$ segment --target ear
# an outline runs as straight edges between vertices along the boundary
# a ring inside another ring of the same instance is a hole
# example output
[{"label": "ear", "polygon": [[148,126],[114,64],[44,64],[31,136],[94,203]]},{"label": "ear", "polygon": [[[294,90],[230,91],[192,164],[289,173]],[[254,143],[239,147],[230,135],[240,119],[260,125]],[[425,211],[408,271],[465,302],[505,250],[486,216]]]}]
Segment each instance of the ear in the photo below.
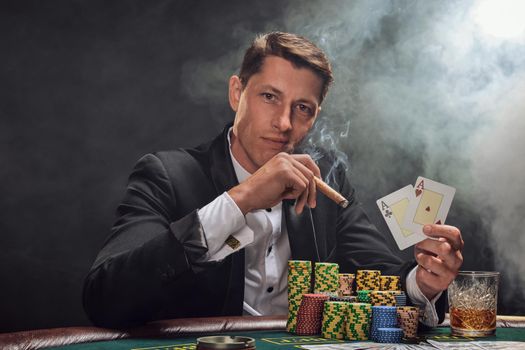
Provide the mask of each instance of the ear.
[{"label": "ear", "polygon": [[233,109],[236,113],[238,108],[242,92],[242,84],[239,77],[235,75],[234,75],[230,77],[229,84],[229,102],[232,109]]}]

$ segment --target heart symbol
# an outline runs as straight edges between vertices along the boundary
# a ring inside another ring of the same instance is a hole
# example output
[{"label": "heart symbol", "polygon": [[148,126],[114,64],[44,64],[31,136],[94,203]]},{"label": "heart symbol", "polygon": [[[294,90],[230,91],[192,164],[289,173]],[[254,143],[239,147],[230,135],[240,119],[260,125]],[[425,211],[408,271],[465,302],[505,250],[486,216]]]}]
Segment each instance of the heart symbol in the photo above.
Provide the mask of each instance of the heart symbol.
[{"label": "heart symbol", "polygon": [[416,189],[415,193],[416,191],[416,197],[420,195],[422,192],[422,190],[418,189]]},{"label": "heart symbol", "polygon": [[430,212],[430,208],[428,205],[427,208],[425,210],[428,212]]}]

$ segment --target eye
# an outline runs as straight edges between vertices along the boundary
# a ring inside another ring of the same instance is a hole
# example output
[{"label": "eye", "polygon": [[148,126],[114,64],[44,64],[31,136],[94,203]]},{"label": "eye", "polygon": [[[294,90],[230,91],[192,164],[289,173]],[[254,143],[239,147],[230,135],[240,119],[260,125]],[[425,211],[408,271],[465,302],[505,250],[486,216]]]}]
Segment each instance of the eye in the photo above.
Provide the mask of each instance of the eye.
[{"label": "eye", "polygon": [[275,98],[276,96],[274,94],[265,92],[266,93],[262,93],[263,98],[268,101],[272,101],[276,99]]},{"label": "eye", "polygon": [[313,109],[308,106],[304,104],[298,104],[297,107],[301,114],[308,115],[308,116],[313,115]]}]

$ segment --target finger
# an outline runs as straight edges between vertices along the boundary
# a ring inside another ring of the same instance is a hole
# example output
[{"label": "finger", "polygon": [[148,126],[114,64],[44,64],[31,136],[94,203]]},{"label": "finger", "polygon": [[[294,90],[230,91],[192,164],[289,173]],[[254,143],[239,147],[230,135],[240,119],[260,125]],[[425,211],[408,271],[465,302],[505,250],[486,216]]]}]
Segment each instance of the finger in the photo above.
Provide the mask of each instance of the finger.
[{"label": "finger", "polygon": [[453,281],[456,276],[459,270],[459,266],[452,267],[448,265],[439,257],[430,256],[423,253],[417,253],[416,256],[416,260],[418,263],[418,265],[425,269],[427,272],[432,273],[440,277],[442,282],[447,286]]},{"label": "finger", "polygon": [[293,198],[297,199],[296,202],[295,209],[298,214],[302,213],[305,204],[308,197],[308,180],[301,171],[292,166],[289,175],[287,191],[288,193],[285,194],[284,198],[289,199]]},{"label": "finger", "polygon": [[416,280],[418,281],[432,290],[434,295],[443,290],[447,289],[449,282],[448,280],[442,277],[437,275],[421,266],[418,266],[416,273]]},{"label": "finger", "polygon": [[301,188],[301,193],[307,189],[309,185],[310,181],[308,177],[308,174],[305,175],[301,170],[294,166],[291,167],[292,173],[296,176],[299,186],[300,190]]},{"label": "finger", "polygon": [[416,250],[424,252],[429,253],[435,256],[442,256],[449,254],[452,250],[452,246],[446,240],[442,241],[434,239],[426,239],[416,244]]},{"label": "finger", "polygon": [[449,269],[444,263],[441,259],[434,257],[422,254],[418,254],[416,258],[418,262],[418,269],[425,271],[420,273],[427,278],[427,283],[431,283],[430,286],[437,289],[442,290],[446,289],[455,277],[457,275],[457,271]]},{"label": "finger", "polygon": [[414,256],[419,253],[422,253],[433,256],[437,256],[438,255],[430,251],[417,246],[416,246],[414,250]]},{"label": "finger", "polygon": [[306,189],[301,193],[296,202],[295,209],[297,214],[301,214],[304,209],[305,204],[306,205],[308,197],[308,187],[306,187]]},{"label": "finger", "polygon": [[463,262],[459,262],[457,253],[462,254],[458,251],[454,250],[450,243],[444,238],[439,238],[439,240],[431,239],[427,239],[418,243],[415,250],[416,254],[422,253],[426,255],[437,257],[443,260],[446,265],[451,269],[454,269]]},{"label": "finger", "polygon": [[319,168],[315,162],[309,155],[305,154],[295,154],[290,156],[294,157],[293,158],[302,164],[312,172],[316,176],[320,178],[321,178],[321,173]]},{"label": "finger", "polygon": [[424,226],[423,231],[428,236],[437,238],[442,237],[446,238],[455,250],[462,250],[464,245],[460,230],[456,227],[448,225],[429,224]]},{"label": "finger", "polygon": [[292,162],[293,166],[297,168],[308,180],[309,191],[308,200],[307,199],[308,205],[312,208],[316,206],[316,201],[317,189],[316,184],[314,178],[315,174],[307,167],[301,162],[295,159],[292,159]]},{"label": "finger", "polygon": [[422,253],[418,253],[416,256],[416,260],[419,266],[420,266],[429,272],[433,273],[439,276],[444,276],[450,274],[450,269],[446,265],[442,259]]}]

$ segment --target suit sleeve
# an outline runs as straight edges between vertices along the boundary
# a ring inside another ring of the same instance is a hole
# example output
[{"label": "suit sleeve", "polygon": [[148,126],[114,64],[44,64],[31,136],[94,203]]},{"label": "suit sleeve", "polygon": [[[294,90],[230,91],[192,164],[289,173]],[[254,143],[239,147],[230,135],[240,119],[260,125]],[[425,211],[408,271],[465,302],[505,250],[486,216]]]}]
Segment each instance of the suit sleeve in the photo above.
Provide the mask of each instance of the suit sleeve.
[{"label": "suit sleeve", "polygon": [[[347,208],[342,208],[338,207],[336,245],[336,259],[339,263],[342,271],[346,271],[353,272],[359,269],[374,269],[381,270],[384,275],[399,275],[401,280],[403,290],[406,290],[406,279],[409,273],[416,265],[415,260],[404,262],[391,251],[383,234],[377,230],[366,214],[362,206],[358,201],[356,197],[355,191],[350,184],[343,169],[339,169],[340,189],[341,193],[348,199],[350,204]],[[445,311],[445,298],[443,294],[436,303],[436,310],[438,314],[439,323],[443,322]]]},{"label": "suit sleeve", "polygon": [[192,276],[194,267],[190,262],[207,252],[206,243],[202,241],[204,236],[196,210],[183,217],[176,220],[170,216],[176,205],[170,182],[161,161],[154,155],[150,154],[145,156],[138,162],[130,176],[125,196],[117,210],[117,219],[105,244],[85,280],[83,294],[83,306],[94,325],[117,328],[133,326],[152,320],[161,307],[160,301],[178,281]]}]

